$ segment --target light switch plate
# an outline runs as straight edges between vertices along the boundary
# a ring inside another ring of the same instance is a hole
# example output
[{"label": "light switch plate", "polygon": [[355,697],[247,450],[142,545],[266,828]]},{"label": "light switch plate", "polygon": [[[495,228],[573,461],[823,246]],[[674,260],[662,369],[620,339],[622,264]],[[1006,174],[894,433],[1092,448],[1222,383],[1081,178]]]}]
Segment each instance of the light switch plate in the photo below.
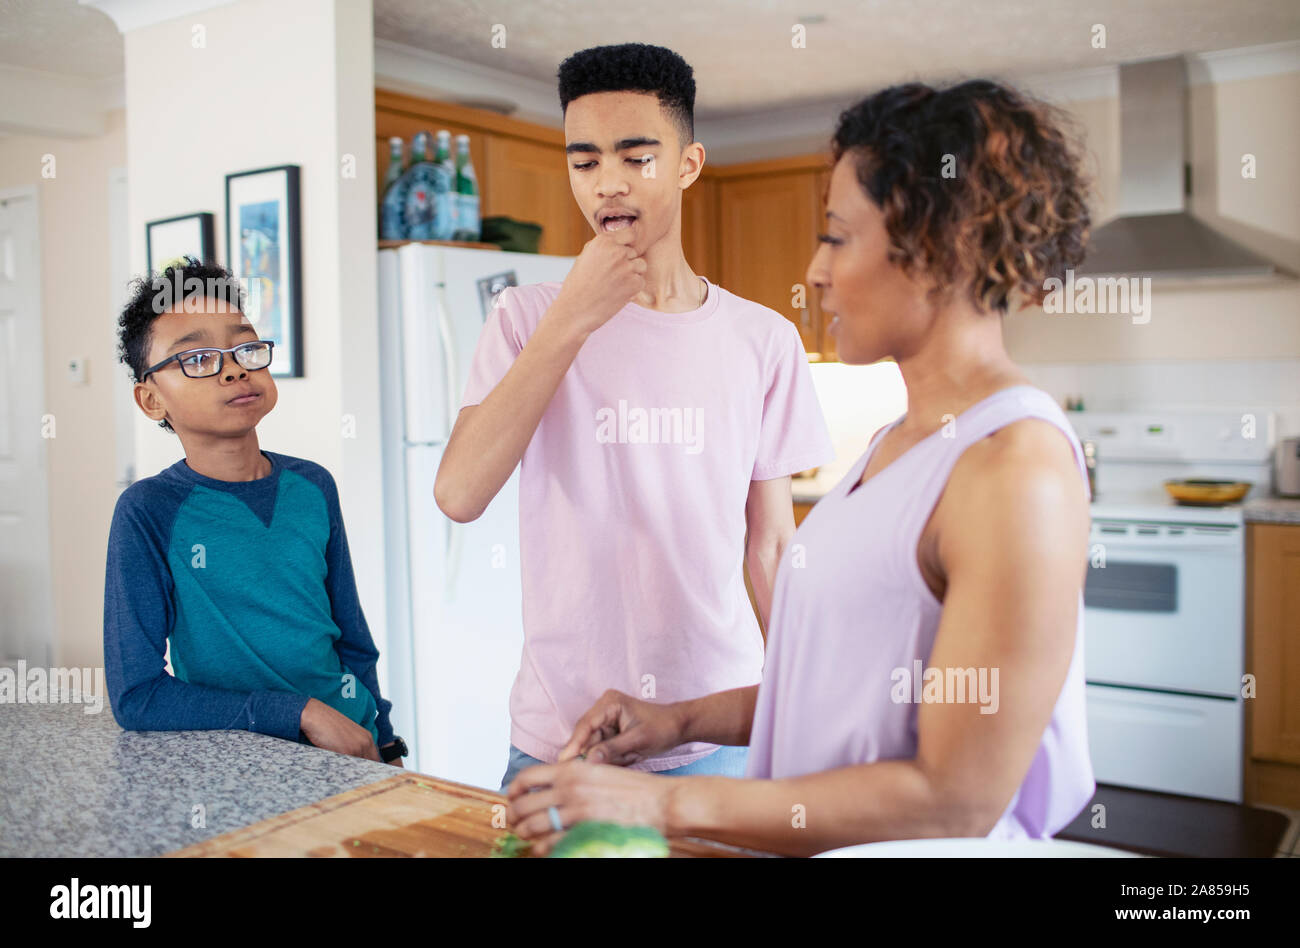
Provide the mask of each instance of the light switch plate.
[{"label": "light switch plate", "polygon": [[75,357],[68,360],[67,367],[68,381],[74,385],[83,385],[87,384],[87,372],[86,357]]}]

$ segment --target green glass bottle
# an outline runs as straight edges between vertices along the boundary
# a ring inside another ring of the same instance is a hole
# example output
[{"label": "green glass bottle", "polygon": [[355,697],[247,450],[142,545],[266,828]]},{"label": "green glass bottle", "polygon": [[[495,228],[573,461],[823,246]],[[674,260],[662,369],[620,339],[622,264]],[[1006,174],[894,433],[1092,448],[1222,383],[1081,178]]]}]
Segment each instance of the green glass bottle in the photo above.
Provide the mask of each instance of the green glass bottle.
[{"label": "green glass bottle", "polygon": [[457,228],[453,239],[464,241],[478,241],[480,237],[479,198],[477,191],[476,174],[470,156],[468,135],[460,134],[456,136],[457,156],[456,154]]},{"label": "green glass bottle", "polygon": [[390,157],[382,188],[379,217],[380,230],[379,237],[383,240],[400,240],[405,238],[405,230],[403,221],[404,195],[398,184],[405,170],[403,156],[403,140],[399,137],[393,137],[389,139],[390,147]]},{"label": "green glass bottle", "polygon": [[434,205],[433,238],[439,240],[451,240],[456,230],[457,207],[455,201],[455,167],[450,156],[450,131],[443,129],[437,132],[436,140],[437,144],[433,164],[436,174],[434,181]]},{"label": "green glass bottle", "polygon": [[427,131],[421,131],[414,136],[412,148],[412,159],[398,186],[403,190],[403,222],[405,230],[404,239],[413,240],[429,240],[434,238],[433,228],[435,211],[434,200],[435,165],[429,160],[429,146],[431,137]]}]

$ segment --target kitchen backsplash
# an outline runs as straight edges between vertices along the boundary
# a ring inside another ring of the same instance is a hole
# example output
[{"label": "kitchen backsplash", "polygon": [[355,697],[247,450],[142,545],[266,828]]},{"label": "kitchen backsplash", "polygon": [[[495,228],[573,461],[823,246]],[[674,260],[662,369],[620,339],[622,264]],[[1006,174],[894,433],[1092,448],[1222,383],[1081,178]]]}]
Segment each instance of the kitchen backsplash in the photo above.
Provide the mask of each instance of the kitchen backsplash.
[{"label": "kitchen backsplash", "polygon": [[1226,409],[1248,411],[1272,410],[1276,415],[1278,437],[1300,434],[1300,359],[1213,361],[1199,360],[1148,362],[1057,364],[1022,364],[1021,369],[1037,385],[1063,403],[1067,396],[1083,396],[1085,408],[1098,411],[1184,409]]},{"label": "kitchen backsplash", "polygon": [[[1024,364],[1020,366],[1032,382],[1050,394],[1064,407],[1067,397],[1082,397],[1086,410],[1115,410],[1221,408],[1246,411],[1273,411],[1278,418],[1277,437],[1300,435],[1300,359],[1277,360],[1130,362],[1118,363]],[[848,471],[865,450],[873,432],[906,411],[906,391],[896,363],[886,362],[863,366],[838,363],[810,364],[810,369],[836,452],[836,459],[823,467],[817,480],[833,482]]]}]

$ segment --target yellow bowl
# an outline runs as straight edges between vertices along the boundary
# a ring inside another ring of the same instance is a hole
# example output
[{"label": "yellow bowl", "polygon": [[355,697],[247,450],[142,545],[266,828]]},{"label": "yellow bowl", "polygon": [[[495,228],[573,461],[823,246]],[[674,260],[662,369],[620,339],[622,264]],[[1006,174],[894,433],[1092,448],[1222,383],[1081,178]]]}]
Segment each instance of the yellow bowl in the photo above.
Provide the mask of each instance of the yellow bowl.
[{"label": "yellow bowl", "polygon": [[1244,498],[1254,484],[1249,482],[1203,479],[1172,479],[1164,481],[1164,486],[1168,494],[1179,504],[1199,506],[1216,506],[1236,502]]}]

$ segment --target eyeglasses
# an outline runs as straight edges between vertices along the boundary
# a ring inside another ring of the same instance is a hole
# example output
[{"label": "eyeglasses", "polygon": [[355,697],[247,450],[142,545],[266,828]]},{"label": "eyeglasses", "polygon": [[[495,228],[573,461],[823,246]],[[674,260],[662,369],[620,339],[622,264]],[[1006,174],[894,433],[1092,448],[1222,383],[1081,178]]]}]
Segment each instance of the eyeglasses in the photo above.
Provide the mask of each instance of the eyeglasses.
[{"label": "eyeglasses", "polygon": [[146,370],[141,381],[174,361],[178,362],[184,375],[191,378],[201,378],[214,376],[220,373],[224,364],[224,354],[230,353],[238,365],[250,371],[266,368],[271,362],[274,342],[269,340],[257,340],[226,349],[214,348],[202,348],[183,351],[172,355]]}]

